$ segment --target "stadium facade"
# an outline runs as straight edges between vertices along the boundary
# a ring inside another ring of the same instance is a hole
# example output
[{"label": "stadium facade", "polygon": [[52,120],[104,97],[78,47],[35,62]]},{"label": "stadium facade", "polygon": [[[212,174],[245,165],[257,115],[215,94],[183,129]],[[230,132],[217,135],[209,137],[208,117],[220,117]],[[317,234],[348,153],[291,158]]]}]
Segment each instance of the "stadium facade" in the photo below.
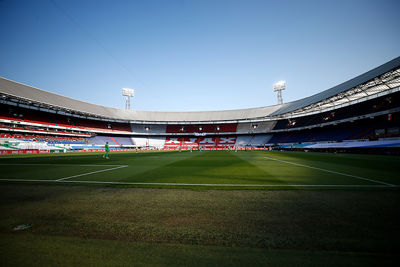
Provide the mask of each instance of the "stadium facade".
[{"label": "stadium facade", "polygon": [[101,149],[107,141],[114,149],[224,149],[263,148],[331,150],[353,150],[362,149],[388,151],[398,151],[400,145],[400,56],[380,66],[339,85],[306,98],[279,105],[245,109],[197,112],[171,112],[128,110],[119,109],[88,103],[49,92],[0,77],[0,150],[4,153],[15,153],[15,151],[30,151],[35,154],[44,151],[80,151]]}]

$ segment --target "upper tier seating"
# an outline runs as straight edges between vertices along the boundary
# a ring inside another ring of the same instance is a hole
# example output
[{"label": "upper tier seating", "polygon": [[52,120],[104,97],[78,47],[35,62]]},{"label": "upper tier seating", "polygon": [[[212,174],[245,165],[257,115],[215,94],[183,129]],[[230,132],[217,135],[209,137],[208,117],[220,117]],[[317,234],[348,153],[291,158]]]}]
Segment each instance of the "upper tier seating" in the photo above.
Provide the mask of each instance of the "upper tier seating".
[{"label": "upper tier seating", "polygon": [[37,127],[33,127],[22,125],[21,126],[17,125],[9,126],[2,123],[0,123],[0,131],[2,128],[4,132],[7,129],[11,130],[9,131],[24,132],[28,131],[35,132],[42,132],[45,134],[57,134],[70,135],[85,136],[89,137],[91,135],[87,133],[77,133],[54,129],[49,129],[41,127],[42,128]]},{"label": "upper tier seating", "polygon": [[145,124],[146,125],[140,124],[131,124],[131,130],[133,133],[144,134],[156,133],[157,134],[166,132],[166,125],[150,124],[151,125]]},{"label": "upper tier seating", "polygon": [[79,130],[80,129],[85,129],[97,131],[120,132],[131,133],[130,123],[125,123],[109,122],[79,118],[56,114],[52,113],[12,106],[0,105],[0,118],[10,120],[32,123],[41,124],[51,126],[55,126],[66,127]]},{"label": "upper tier seating", "polygon": [[0,133],[0,138],[6,138],[22,140],[31,141],[38,141],[47,142],[53,144],[86,144],[88,143],[88,139],[86,138],[72,137],[56,136],[42,135],[20,134],[16,134]]},{"label": "upper tier seating", "polygon": [[124,123],[108,122],[104,121],[92,120],[76,118],[71,118],[71,119],[75,125],[81,128],[85,128],[86,129],[99,131],[118,132],[131,132],[130,124],[128,123]]},{"label": "upper tier seating", "polygon": [[348,106],[343,108],[325,112],[307,116],[289,119],[280,120],[275,124],[274,130],[281,129],[286,129],[295,128],[314,125],[340,120],[353,117],[372,113],[390,109],[400,107],[400,91],[389,96],[384,96],[374,99],[362,102],[358,104]]},{"label": "upper tier seating", "polygon": [[262,133],[269,132],[275,126],[276,122],[277,121],[265,121],[267,122],[248,123],[239,123],[237,127],[237,133],[251,133],[249,134],[256,133]]},{"label": "upper tier seating", "polygon": [[220,125],[214,124],[198,124],[194,125],[167,125],[166,130],[167,133],[214,133],[223,132],[221,133],[228,132],[236,132],[237,126],[237,124],[218,124]]}]

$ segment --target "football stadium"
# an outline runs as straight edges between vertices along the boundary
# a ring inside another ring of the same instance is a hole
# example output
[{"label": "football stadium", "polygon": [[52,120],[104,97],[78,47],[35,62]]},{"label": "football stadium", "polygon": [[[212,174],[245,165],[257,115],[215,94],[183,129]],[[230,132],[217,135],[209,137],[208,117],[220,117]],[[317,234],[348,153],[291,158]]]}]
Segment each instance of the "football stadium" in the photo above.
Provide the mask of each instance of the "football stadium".
[{"label": "football stadium", "polygon": [[[336,265],[391,265],[399,250],[398,211],[399,200],[400,128],[400,56],[352,79],[314,95],[292,102],[257,108],[196,112],[167,112],[120,109],[97,105],[66,97],[3,78],[0,79],[0,148],[2,215],[1,223],[3,264],[8,265],[157,265]],[[109,157],[103,157],[106,144],[109,148]]]},{"label": "football stadium", "polygon": [[400,253],[400,87],[399,21],[400,0],[306,0],[200,0],[0,0],[0,266],[289,266],[397,266]]}]

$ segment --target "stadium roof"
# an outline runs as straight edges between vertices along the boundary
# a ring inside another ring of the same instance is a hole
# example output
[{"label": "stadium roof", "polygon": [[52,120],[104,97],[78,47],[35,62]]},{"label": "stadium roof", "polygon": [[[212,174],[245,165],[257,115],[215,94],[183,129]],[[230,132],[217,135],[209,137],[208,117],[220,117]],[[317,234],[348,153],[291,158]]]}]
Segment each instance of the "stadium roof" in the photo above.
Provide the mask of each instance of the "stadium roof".
[{"label": "stadium roof", "polygon": [[[400,86],[400,57],[398,57],[382,65],[343,83],[314,95],[295,101],[283,104],[279,110],[270,114],[270,116],[274,116],[292,113],[299,113],[304,110],[312,111],[313,107],[318,107],[319,110],[323,110],[322,105],[329,103],[334,106],[342,104],[346,102],[352,101],[388,90],[393,89]],[[357,97],[355,96],[361,94]]]},{"label": "stadium roof", "polygon": [[89,103],[63,96],[19,83],[0,77],[0,94],[3,101],[10,100],[19,101],[28,105],[33,104],[50,109],[58,110],[64,113],[76,114],[86,116],[103,118],[115,120],[124,120],[146,122],[196,122],[219,121],[235,121],[265,119],[302,115],[317,112],[331,108],[339,107],[345,103],[369,97],[387,91],[399,90],[400,82],[400,56],[378,67],[352,79],[322,92],[299,100],[279,105],[245,109],[213,111],[174,112],[154,111],[127,110],[108,107]]}]

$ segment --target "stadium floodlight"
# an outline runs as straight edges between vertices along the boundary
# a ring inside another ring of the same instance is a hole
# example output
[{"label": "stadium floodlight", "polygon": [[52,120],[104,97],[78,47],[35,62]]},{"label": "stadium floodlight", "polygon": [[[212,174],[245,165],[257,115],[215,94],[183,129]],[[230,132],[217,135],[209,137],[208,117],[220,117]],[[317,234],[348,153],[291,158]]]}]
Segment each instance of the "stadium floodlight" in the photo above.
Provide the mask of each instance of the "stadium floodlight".
[{"label": "stadium floodlight", "polygon": [[134,89],[126,88],[122,88],[122,95],[126,97],[126,102],[125,109],[130,109],[130,97],[133,97],[134,95]]},{"label": "stadium floodlight", "polygon": [[278,81],[280,82],[276,82],[273,86],[274,93],[275,92],[277,92],[278,104],[282,104],[283,102],[282,93],[283,89],[284,91],[286,87],[286,82],[284,81]]}]

